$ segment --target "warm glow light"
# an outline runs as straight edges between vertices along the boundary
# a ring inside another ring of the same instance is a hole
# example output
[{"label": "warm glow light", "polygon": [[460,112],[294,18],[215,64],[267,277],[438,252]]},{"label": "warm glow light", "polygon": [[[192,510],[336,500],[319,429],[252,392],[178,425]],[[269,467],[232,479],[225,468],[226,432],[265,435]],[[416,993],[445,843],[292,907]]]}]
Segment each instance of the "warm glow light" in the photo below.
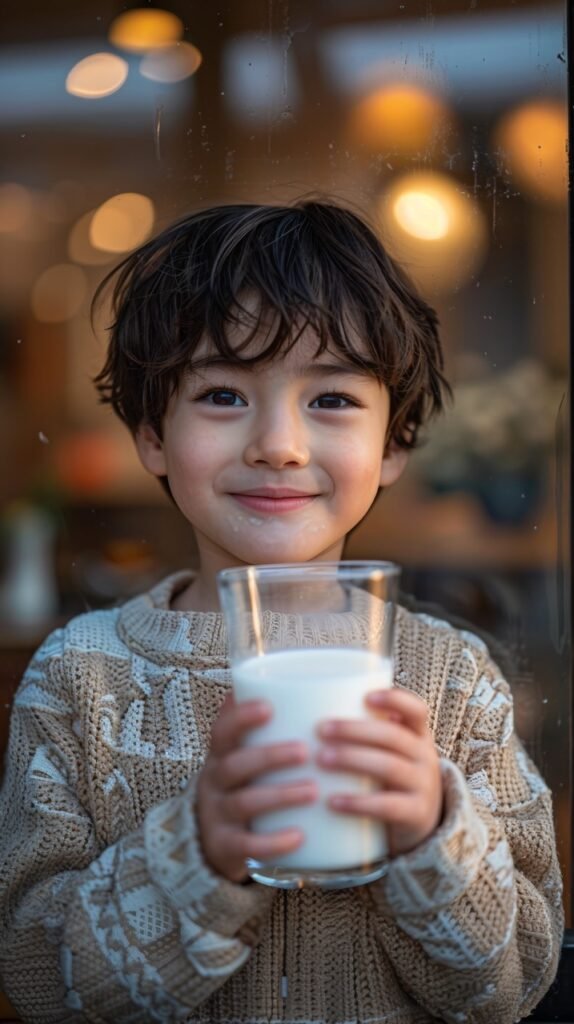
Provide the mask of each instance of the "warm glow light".
[{"label": "warm glow light", "polygon": [[447,211],[440,199],[433,195],[418,191],[407,191],[400,194],[395,201],[393,208],[394,215],[402,228],[410,234],[417,238],[429,240],[434,240],[444,237],[449,229],[449,219]]},{"label": "warm glow light", "polygon": [[163,83],[171,83],[183,80],[196,72],[202,61],[202,56],[199,50],[191,44],[184,42],[177,43],[160,49],[154,50],[146,55],[140,63],[140,72],[146,78]]},{"label": "warm glow light", "polygon": [[0,186],[0,232],[7,234],[16,234],[27,229],[30,223],[33,213],[33,201],[30,192],[24,187],[16,183],[6,183]]},{"label": "warm glow light", "polygon": [[173,13],[158,9],[141,9],[137,8],[119,15],[112,23],[109,33],[109,41],[121,49],[138,53],[172,44],[178,41],[183,35],[184,27],[180,19]]},{"label": "warm glow light", "polygon": [[154,207],[152,201],[146,196],[136,193],[123,193],[110,198],[99,207],[93,216],[89,229],[89,242],[95,249],[116,253],[129,251],[144,242],[151,232],[154,222]]},{"label": "warm glow light", "polygon": [[44,271],[34,284],[31,297],[32,310],[37,320],[44,322],[62,322],[70,319],[79,311],[87,290],[87,281],[84,273],[79,267],[72,264],[57,264]]},{"label": "warm glow light", "polygon": [[375,151],[387,150],[391,153],[407,155],[428,150],[435,143],[440,128],[449,118],[447,109],[441,100],[420,88],[408,85],[388,85],[362,98],[352,112],[350,126],[351,142]]},{"label": "warm glow light", "polygon": [[553,201],[565,201],[567,194],[567,148],[568,128],[566,107],[557,101],[537,100],[528,103],[509,113],[502,119],[495,133],[495,145],[502,151],[513,179],[519,187],[536,198]]},{"label": "warm glow light", "polygon": [[58,482],[73,494],[83,496],[93,495],[102,491],[117,478],[122,469],[113,438],[101,432],[92,430],[65,436],[58,441],[53,454],[54,466]]},{"label": "warm glow light", "polygon": [[428,172],[417,172],[399,177],[379,199],[379,214],[384,233],[383,238],[392,254],[403,262],[421,288],[434,292],[450,291],[461,286],[478,267],[486,251],[487,231],[483,216],[472,199],[464,194],[455,180],[447,175]]},{"label": "warm glow light", "polygon": [[116,55],[108,53],[96,53],[78,62],[71,70],[67,76],[65,85],[68,93],[84,99],[97,99],[105,97],[119,90],[126,80],[128,73],[128,66],[125,60]]},{"label": "warm glow light", "polygon": [[95,210],[91,210],[80,218],[75,224],[69,233],[67,246],[69,258],[74,262],[86,265],[100,265],[108,263],[114,258],[112,253],[94,248],[90,241],[89,233]]}]

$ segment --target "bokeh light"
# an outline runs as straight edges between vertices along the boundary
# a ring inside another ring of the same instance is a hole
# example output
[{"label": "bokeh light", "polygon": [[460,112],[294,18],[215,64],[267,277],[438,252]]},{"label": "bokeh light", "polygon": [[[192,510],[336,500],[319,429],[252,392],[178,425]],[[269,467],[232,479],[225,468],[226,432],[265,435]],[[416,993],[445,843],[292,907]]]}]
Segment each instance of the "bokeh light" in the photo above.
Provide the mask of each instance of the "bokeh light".
[{"label": "bokeh light", "polygon": [[421,191],[409,190],[400,193],[393,206],[393,213],[400,226],[413,237],[429,240],[436,240],[447,235],[449,228],[449,216],[445,203],[435,196]]},{"label": "bokeh light", "polygon": [[180,40],[183,34],[184,27],[180,19],[173,13],[160,9],[144,9],[138,8],[126,12],[115,18],[111,25],[108,36],[110,42],[119,48],[130,52],[141,53],[160,47],[167,46]]},{"label": "bokeh light", "polygon": [[65,86],[68,93],[83,99],[99,99],[110,95],[119,90],[126,81],[128,73],[128,63],[117,55],[102,52],[88,56],[76,64],[67,75]]},{"label": "bokeh light", "polygon": [[32,219],[34,206],[32,196],[28,189],[18,183],[5,183],[0,186],[0,232],[6,234],[17,234],[27,229]]},{"label": "bokeh light", "polygon": [[435,293],[448,292],[460,287],[480,265],[485,255],[487,246],[487,230],[484,217],[473,199],[464,193],[458,182],[448,175],[431,172],[416,172],[400,176],[380,197],[378,203],[378,213],[383,231],[383,239],[392,254],[403,263],[420,287]]},{"label": "bokeh light", "polygon": [[113,253],[104,251],[96,248],[91,244],[89,233],[91,224],[96,210],[94,209],[84,214],[73,226],[68,236],[67,248],[69,259],[76,263],[87,265],[102,265],[108,263],[114,258]]},{"label": "bokeh light", "polygon": [[349,128],[351,141],[355,144],[373,151],[388,151],[401,155],[415,154],[432,148],[441,130],[450,120],[449,111],[441,99],[423,89],[410,85],[386,85],[363,97],[352,110]]},{"label": "bokeh light", "polygon": [[69,434],[59,439],[52,454],[57,481],[72,494],[81,497],[96,495],[116,481],[121,472],[121,459],[117,452],[113,437],[101,431],[95,430],[85,430]]},{"label": "bokeh light", "polygon": [[31,296],[31,306],[36,319],[42,322],[52,323],[63,322],[71,319],[80,310],[88,288],[86,276],[81,268],[73,264],[62,263],[54,265],[43,272],[33,286]]},{"label": "bokeh light", "polygon": [[153,50],[144,57],[140,64],[140,73],[146,78],[163,83],[173,83],[181,81],[194,74],[202,63],[202,56],[199,50],[191,44],[186,42],[179,42],[160,49]]},{"label": "bokeh light", "polygon": [[567,165],[567,142],[568,134],[567,111],[563,104],[552,100],[531,101],[508,113],[501,120],[495,131],[494,138],[496,148],[501,150],[513,179],[519,187],[532,197],[553,202],[566,201],[568,172]]},{"label": "bokeh light", "polygon": [[153,203],[148,197],[138,193],[121,193],[110,198],[97,209],[92,218],[89,228],[89,241],[94,248],[108,252],[117,253],[126,252],[143,243],[149,236],[153,227],[155,215]]}]

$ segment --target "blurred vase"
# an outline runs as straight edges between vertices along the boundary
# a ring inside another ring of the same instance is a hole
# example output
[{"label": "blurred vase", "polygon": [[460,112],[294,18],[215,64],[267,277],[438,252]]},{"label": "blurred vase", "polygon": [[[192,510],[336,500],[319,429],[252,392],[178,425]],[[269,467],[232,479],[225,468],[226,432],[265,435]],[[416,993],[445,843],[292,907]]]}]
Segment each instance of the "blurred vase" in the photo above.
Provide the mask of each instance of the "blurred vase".
[{"label": "blurred vase", "polygon": [[11,519],[7,529],[7,562],[5,574],[0,589],[0,604],[3,622],[7,625],[30,627],[42,625],[56,614],[58,607],[58,592],[54,564],[54,545],[55,529],[52,519],[41,510],[33,507],[23,507]]},{"label": "blurred vase", "polygon": [[477,500],[492,522],[502,525],[517,526],[528,521],[535,511],[543,494],[544,482],[542,473],[535,473],[528,471],[497,470],[487,465],[480,465],[475,472],[463,478],[448,480],[427,480],[427,484],[435,494],[449,494],[457,492],[464,492],[470,494]]},{"label": "blurred vase", "polygon": [[502,525],[519,525],[527,521],[534,512],[542,495],[543,483],[542,474],[493,472],[485,476],[479,483],[477,495],[491,520]]}]

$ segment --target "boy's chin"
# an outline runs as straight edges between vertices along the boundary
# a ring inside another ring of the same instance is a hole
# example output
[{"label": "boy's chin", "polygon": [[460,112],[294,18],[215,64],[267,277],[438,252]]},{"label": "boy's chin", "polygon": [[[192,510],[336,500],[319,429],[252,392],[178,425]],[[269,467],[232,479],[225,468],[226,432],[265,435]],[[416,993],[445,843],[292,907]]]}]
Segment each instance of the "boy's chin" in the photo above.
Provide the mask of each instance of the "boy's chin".
[{"label": "boy's chin", "polygon": [[238,545],[228,552],[232,557],[246,564],[253,565],[294,563],[306,563],[328,555],[333,561],[341,557],[343,541],[339,544],[340,552],[333,550],[334,544],[327,549],[324,545],[312,545],[305,543],[286,545]]}]

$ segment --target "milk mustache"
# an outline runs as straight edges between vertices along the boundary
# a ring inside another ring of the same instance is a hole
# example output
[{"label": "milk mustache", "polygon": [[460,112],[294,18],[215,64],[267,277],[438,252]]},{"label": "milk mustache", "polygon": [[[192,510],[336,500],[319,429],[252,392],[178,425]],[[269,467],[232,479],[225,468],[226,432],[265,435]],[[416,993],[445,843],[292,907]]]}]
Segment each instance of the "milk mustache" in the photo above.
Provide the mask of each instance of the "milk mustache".
[{"label": "milk mustache", "polygon": [[302,828],[306,839],[298,849],[271,863],[287,868],[310,869],[343,869],[376,862],[387,854],[387,846],[384,826],[370,819],[335,812],[325,805],[327,797],[335,793],[367,794],[379,788],[373,780],[346,772],[322,770],[314,761],[321,742],[315,733],[319,721],[332,717],[362,719],[372,716],[363,700],[369,691],[392,686],[392,661],[368,650],[348,648],[311,648],[277,651],[247,659],[232,668],[235,696],[238,701],[260,699],[268,701],[273,706],[273,716],[269,722],[249,732],[245,740],[246,746],[300,740],[308,745],[310,760],[301,765],[260,776],[260,782],[282,782],[312,778],[318,783],[319,798],[310,805],[290,807],[259,816],[250,825],[255,832],[265,833],[288,827]]}]

